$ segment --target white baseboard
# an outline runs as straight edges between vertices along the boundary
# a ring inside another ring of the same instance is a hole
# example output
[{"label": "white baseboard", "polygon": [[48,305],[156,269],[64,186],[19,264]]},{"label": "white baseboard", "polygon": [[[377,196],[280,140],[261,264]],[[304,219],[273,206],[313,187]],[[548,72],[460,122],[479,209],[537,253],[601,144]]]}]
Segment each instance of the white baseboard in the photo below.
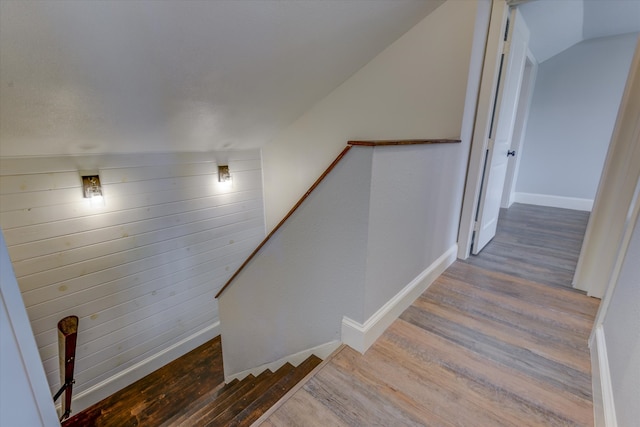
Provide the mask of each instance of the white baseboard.
[{"label": "white baseboard", "polygon": [[594,203],[593,199],[587,199],[540,194],[516,192],[514,195],[514,202],[535,205],[561,208],[585,211],[591,211]]},{"label": "white baseboard", "polygon": [[94,404],[122,389],[203,344],[220,335],[219,327],[220,323],[216,322],[161,351],[143,360],[128,368],[85,390],[74,395],[72,401],[72,407],[74,415]]},{"label": "white baseboard", "polygon": [[286,363],[288,362],[295,366],[297,366],[313,354],[323,360],[333,353],[342,343],[339,341],[330,341],[330,342],[308,349],[299,352],[269,363],[261,365],[257,367],[242,371],[238,373],[227,375],[225,372],[225,382],[227,383],[235,379],[241,380],[250,374],[257,375],[268,369],[274,372]]},{"label": "white baseboard", "polygon": [[593,402],[595,427],[617,427],[617,423],[612,386],[604,331],[602,325],[597,325],[595,332],[595,342],[590,342],[593,385]]},{"label": "white baseboard", "polygon": [[362,324],[345,316],[342,322],[342,342],[363,354],[404,310],[410,306],[456,259],[457,245],[455,244],[407,285],[368,319]]}]

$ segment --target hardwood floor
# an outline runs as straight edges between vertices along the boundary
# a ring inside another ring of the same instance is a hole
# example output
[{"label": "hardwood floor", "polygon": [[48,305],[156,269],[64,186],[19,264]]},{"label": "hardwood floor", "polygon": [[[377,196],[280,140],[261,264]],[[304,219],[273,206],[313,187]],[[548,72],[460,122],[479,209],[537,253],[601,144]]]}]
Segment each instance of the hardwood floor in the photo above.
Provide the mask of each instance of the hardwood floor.
[{"label": "hardwood floor", "polygon": [[521,204],[515,203],[509,210],[501,209],[496,236],[481,252],[480,256],[471,256],[466,262],[491,270],[503,272],[508,274],[553,286],[561,286],[570,288],[581,247],[589,216],[588,212]]},{"label": "hardwood floor", "polygon": [[177,416],[189,409],[190,404],[215,392],[224,385],[224,379],[220,336],[215,338],[131,385],[72,417],[63,424],[64,427],[115,426],[158,426],[167,420]]},{"label": "hardwood floor", "polygon": [[[587,341],[599,302],[568,287],[580,248],[587,215],[581,212],[515,205],[515,210],[503,214],[498,234],[479,256],[464,262],[457,261],[362,355],[347,347],[342,348],[310,379],[264,421],[264,426],[525,426],[593,426],[590,362]],[[519,217],[527,221],[516,226]]]}]

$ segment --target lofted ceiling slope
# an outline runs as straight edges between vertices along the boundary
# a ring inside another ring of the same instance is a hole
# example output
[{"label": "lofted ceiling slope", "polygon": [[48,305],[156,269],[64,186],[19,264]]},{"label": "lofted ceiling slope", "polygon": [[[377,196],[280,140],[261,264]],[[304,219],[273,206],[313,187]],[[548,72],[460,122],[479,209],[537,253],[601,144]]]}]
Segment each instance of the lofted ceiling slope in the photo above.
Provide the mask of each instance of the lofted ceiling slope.
[{"label": "lofted ceiling slope", "polygon": [[556,55],[582,41],[600,37],[604,37],[635,32],[640,32],[640,0],[530,0],[519,7],[530,31],[530,49],[537,61],[542,62]]},{"label": "lofted ceiling slope", "polygon": [[0,156],[128,152],[199,151],[254,148],[261,146],[440,5],[445,0],[294,0],[126,1],[57,1],[1,0],[0,5]]}]

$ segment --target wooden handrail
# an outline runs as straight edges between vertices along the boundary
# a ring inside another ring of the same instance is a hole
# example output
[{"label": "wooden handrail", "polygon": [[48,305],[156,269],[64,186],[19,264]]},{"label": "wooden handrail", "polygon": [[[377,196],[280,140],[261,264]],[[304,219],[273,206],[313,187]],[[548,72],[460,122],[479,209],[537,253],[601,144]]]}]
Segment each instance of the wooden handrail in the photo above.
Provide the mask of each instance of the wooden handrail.
[{"label": "wooden handrail", "polygon": [[453,143],[459,143],[462,141],[459,139],[427,139],[425,140],[388,140],[366,141],[350,141],[347,143],[351,146],[387,146],[410,145],[430,144]]},{"label": "wooden handrail", "polygon": [[333,169],[353,146],[365,146],[369,147],[386,146],[412,145],[427,144],[454,143],[458,143],[462,141],[458,139],[429,139],[427,140],[391,140],[369,141],[349,141],[347,146],[344,149],[314,183],[308,190],[285,216],[263,240],[229,279],[216,295],[216,300],[221,295],[239,274],[257,254],[267,242],[281,227]]},{"label": "wooden handrail", "polygon": [[324,179],[346,154],[351,149],[351,145],[347,145],[343,150],[330,165],[320,176],[294,206],[264,239],[230,278],[215,296],[215,298],[219,298],[219,297],[244,268],[254,257],[267,242],[307,198],[320,183]]}]

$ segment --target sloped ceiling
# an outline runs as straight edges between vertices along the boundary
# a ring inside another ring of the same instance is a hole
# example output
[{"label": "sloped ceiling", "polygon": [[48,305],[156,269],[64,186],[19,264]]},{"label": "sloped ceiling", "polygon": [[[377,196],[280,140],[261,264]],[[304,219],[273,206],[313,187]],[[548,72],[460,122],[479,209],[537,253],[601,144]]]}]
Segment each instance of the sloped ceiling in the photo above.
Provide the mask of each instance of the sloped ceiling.
[{"label": "sloped ceiling", "polygon": [[1,0],[0,5],[0,156],[121,152],[190,151],[254,148],[262,145],[440,5],[444,0],[305,0],[115,1],[53,1]]},{"label": "sloped ceiling", "polygon": [[530,43],[530,49],[538,62],[542,62],[558,54],[572,46],[582,41],[594,38],[610,36],[640,31],[640,0],[536,0],[522,4],[519,8],[531,32]]}]

